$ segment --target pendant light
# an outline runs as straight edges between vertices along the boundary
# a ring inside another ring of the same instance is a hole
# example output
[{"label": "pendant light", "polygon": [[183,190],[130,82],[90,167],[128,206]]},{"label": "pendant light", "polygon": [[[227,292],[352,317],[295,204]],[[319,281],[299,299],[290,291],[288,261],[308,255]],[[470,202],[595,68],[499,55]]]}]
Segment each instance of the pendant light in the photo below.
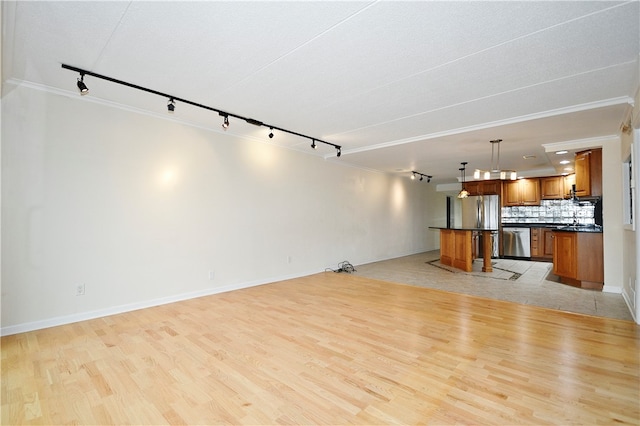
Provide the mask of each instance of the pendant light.
[{"label": "pendant light", "polygon": [[505,179],[515,180],[517,177],[517,172],[514,170],[504,170],[500,169],[500,143],[503,139],[496,139],[490,141],[492,147],[491,164],[491,168],[488,170],[475,169],[473,177],[477,180],[482,179],[484,180],[495,179],[507,180]]},{"label": "pendant light", "polygon": [[466,166],[467,162],[461,162],[462,167],[459,169],[461,172],[462,188],[457,197],[460,198],[466,198],[469,196],[469,192],[465,189],[465,178]]}]

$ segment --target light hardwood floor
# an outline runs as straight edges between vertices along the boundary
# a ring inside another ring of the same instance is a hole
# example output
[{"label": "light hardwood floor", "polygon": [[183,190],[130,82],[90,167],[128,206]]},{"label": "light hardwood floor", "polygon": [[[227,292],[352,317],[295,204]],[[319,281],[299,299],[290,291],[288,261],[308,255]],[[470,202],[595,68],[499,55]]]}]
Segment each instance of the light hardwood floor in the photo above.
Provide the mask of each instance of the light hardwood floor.
[{"label": "light hardwood floor", "polygon": [[632,322],[564,312],[414,286],[388,283],[365,277],[327,272],[306,277],[2,338],[1,424],[486,424],[638,424],[640,420],[640,328]]}]

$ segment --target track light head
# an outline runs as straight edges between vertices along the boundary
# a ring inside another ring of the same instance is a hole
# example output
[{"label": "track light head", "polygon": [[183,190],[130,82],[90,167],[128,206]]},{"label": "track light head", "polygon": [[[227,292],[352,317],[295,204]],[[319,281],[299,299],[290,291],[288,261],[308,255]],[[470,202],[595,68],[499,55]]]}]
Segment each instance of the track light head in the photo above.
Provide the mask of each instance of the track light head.
[{"label": "track light head", "polygon": [[77,81],[77,86],[80,91],[81,96],[82,95],[86,95],[89,91],[89,90],[83,81],[84,75],[84,73],[81,73],[80,76]]},{"label": "track light head", "polygon": [[421,175],[419,180],[422,181],[423,181],[424,176]]},{"label": "track light head", "polygon": [[412,174],[410,178],[412,179],[410,180],[415,180],[415,172],[412,172]]},{"label": "track light head", "polygon": [[432,176],[428,175],[427,178],[427,183],[431,183],[430,182],[432,178]]},{"label": "track light head", "polygon": [[168,102],[167,107],[169,113],[173,113],[175,109],[175,105],[174,100],[173,98],[170,98]]},{"label": "track light head", "polygon": [[337,147],[336,150],[337,148],[337,157],[341,157],[341,147]]},{"label": "track light head", "polygon": [[272,126],[270,129],[270,132],[268,136],[270,139],[274,137],[273,130]]},{"label": "track light head", "polygon": [[229,121],[228,115],[226,114],[219,114],[222,115],[224,118],[222,126],[223,130],[227,130],[230,124]]},{"label": "track light head", "polygon": [[312,141],[311,148],[315,150],[316,148],[317,150],[317,147],[315,139],[312,139]]}]

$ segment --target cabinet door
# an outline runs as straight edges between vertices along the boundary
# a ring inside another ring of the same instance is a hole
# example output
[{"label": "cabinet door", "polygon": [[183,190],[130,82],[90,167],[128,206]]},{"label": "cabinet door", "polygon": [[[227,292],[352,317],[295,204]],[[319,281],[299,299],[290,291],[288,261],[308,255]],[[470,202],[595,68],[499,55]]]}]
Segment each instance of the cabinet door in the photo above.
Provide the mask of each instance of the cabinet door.
[{"label": "cabinet door", "polygon": [[472,196],[481,195],[480,186],[480,182],[478,181],[470,181],[472,182],[467,182],[464,184],[464,188],[468,191],[470,196]]},{"label": "cabinet door", "polygon": [[576,182],[575,174],[569,174],[571,175],[564,176],[564,198],[569,199],[567,198],[571,198],[571,195],[572,187]]},{"label": "cabinet door", "polygon": [[554,244],[553,233],[551,229],[543,228],[543,233],[540,239],[540,246],[544,248],[541,251],[541,256],[548,259],[552,259],[554,251]]},{"label": "cabinet door", "polygon": [[540,178],[541,199],[562,199],[564,194],[564,177],[560,176],[556,176],[552,177],[548,177]]},{"label": "cabinet door", "polygon": [[498,181],[494,180],[492,181],[488,181],[482,182],[481,188],[483,196],[484,195],[499,195],[501,192],[501,181]]},{"label": "cabinet door", "polygon": [[602,149],[592,149],[590,157],[590,170],[589,174],[590,188],[590,196],[602,196]]},{"label": "cabinet door", "polygon": [[556,275],[575,279],[577,275],[576,246],[576,233],[572,232],[553,232],[554,247],[553,254],[553,270]]},{"label": "cabinet door", "polygon": [[582,152],[576,153],[575,160],[575,174],[576,196],[591,196],[590,175],[590,161],[591,151],[584,151]]},{"label": "cabinet door", "polygon": [[539,179],[535,178],[530,179],[521,179],[518,181],[520,185],[521,205],[540,205]]},{"label": "cabinet door", "polygon": [[455,239],[453,230],[440,230],[440,255],[442,264],[452,266],[455,255]]},{"label": "cabinet door", "polygon": [[502,202],[503,206],[517,206],[521,204],[520,193],[519,181],[505,181],[502,186]]}]

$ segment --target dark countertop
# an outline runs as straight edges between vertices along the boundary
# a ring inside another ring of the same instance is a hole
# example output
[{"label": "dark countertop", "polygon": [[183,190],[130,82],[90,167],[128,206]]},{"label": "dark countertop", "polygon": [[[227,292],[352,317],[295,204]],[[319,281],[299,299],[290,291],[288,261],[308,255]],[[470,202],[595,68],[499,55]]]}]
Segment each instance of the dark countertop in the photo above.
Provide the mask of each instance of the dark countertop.
[{"label": "dark countertop", "polygon": [[580,224],[576,225],[568,224],[535,223],[502,223],[502,228],[515,228],[519,227],[524,228],[537,228],[539,227],[550,228],[556,231],[569,232],[579,232],[602,233],[603,231],[602,226],[594,225],[588,225]]},{"label": "dark countertop", "polygon": [[503,228],[508,227],[523,227],[528,228],[537,227],[552,228],[556,228],[562,226],[567,226],[570,224],[554,223],[503,223],[501,224]]},{"label": "dark countertop", "polygon": [[444,227],[428,227],[431,229],[445,230],[450,229],[448,230],[469,231],[487,231],[496,232],[499,230],[496,228],[474,228],[454,227],[448,227],[450,228]]},{"label": "dark countertop", "polygon": [[602,226],[592,225],[568,225],[564,226],[560,226],[554,229],[554,231],[567,232],[579,232],[600,233],[604,232]]}]

